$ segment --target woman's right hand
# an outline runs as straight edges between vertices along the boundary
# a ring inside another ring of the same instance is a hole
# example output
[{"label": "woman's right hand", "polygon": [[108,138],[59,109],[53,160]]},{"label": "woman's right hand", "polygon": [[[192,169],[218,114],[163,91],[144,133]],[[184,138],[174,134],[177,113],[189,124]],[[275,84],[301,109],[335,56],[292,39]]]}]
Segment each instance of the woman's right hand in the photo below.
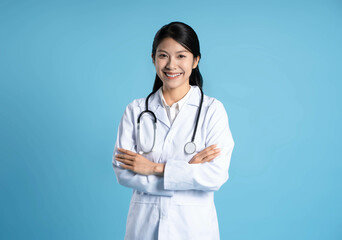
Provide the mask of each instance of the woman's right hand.
[{"label": "woman's right hand", "polygon": [[200,152],[193,156],[193,158],[187,163],[192,164],[208,162],[212,160],[218,156],[220,155],[220,151],[222,151],[218,148],[216,148],[217,146],[217,144],[214,144],[204,149]]}]

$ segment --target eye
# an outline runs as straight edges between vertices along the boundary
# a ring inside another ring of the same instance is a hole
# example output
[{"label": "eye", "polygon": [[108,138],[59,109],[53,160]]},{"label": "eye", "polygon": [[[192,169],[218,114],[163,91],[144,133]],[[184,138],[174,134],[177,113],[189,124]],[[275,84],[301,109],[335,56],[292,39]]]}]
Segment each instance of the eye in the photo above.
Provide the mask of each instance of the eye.
[{"label": "eye", "polygon": [[167,55],[164,54],[160,54],[159,57],[163,57]]},{"label": "eye", "polygon": [[178,55],[182,58],[187,57],[184,55]]}]

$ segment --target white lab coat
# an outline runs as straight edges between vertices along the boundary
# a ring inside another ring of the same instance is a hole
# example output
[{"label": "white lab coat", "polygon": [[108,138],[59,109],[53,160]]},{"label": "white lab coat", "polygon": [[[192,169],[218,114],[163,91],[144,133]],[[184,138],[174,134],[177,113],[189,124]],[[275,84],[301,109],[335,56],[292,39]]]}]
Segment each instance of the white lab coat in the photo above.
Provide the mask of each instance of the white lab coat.
[{"label": "white lab coat", "polygon": [[[137,119],[139,115],[145,108],[145,98],[136,99],[127,106],[119,126],[112,161],[118,183],[122,185],[133,189],[127,220],[125,240],[152,240],[156,239],[163,240],[219,240],[219,230],[216,211],[214,203],[214,194],[227,180],[231,156],[234,146],[234,142],[230,130],[226,111],[222,103],[217,99],[204,95],[204,99],[195,138],[196,152],[192,154],[185,153],[184,145],[191,140],[199,107],[201,95],[200,89],[196,86],[171,126],[158,92],[154,93],[149,100],[149,110],[153,111],[157,118],[157,129],[155,151],[147,154],[142,155],[151,161],[165,164],[164,176],[149,175],[147,176],[138,174],[120,167],[120,162],[116,161],[114,155],[119,153],[116,148],[124,148],[138,153],[141,149],[137,144]],[[212,144],[217,144],[221,151],[221,155],[209,162],[201,164],[188,164],[194,155]],[[144,121],[141,121],[141,129],[148,129],[148,131],[142,131],[141,137],[143,146],[151,146],[153,135],[152,125],[148,124],[149,114],[144,114]]]}]

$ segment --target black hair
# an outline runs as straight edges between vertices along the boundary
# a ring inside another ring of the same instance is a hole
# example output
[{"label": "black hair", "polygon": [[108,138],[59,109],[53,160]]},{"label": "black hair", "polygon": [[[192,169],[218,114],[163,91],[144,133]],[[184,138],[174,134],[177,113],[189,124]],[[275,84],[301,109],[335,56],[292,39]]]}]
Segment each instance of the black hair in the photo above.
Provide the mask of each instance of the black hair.
[{"label": "black hair", "polygon": [[[163,39],[170,37],[176,41],[193,54],[194,58],[199,56],[201,59],[200,47],[198,38],[196,32],[188,25],[184,23],[175,21],[163,26],[156,34],[152,46],[152,56],[155,60],[156,52],[157,48]],[[202,76],[199,70],[198,64],[194,70],[193,68],[189,80],[190,85],[194,85],[199,86],[202,90],[203,80]],[[153,88],[153,92],[155,92],[163,85],[162,81],[156,73],[155,81]]]}]

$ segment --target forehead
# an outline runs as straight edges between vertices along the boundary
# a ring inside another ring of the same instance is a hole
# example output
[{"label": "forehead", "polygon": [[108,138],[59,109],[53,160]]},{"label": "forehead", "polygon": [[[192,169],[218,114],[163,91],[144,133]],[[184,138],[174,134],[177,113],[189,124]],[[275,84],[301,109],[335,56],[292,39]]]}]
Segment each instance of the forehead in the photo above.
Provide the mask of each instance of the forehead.
[{"label": "forehead", "polygon": [[164,38],[160,43],[157,48],[157,52],[161,51],[164,52],[173,52],[178,53],[176,52],[181,52],[185,53],[186,52],[190,52],[179,43],[173,39],[171,38]]}]

